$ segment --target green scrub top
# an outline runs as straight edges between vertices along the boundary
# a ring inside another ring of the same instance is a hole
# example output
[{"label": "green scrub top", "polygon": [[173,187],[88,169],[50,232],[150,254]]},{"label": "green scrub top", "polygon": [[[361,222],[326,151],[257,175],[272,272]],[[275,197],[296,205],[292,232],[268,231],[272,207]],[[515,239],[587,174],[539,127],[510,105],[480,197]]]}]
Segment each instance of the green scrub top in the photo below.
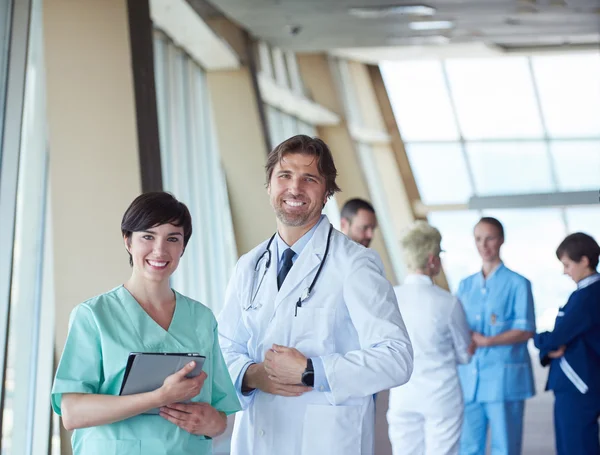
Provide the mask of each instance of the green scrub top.
[{"label": "green scrub top", "polygon": [[[214,408],[227,414],[235,413],[241,409],[219,346],[217,324],[212,311],[203,305],[176,292],[176,306],[168,332],[159,326],[142,308],[125,287],[121,286],[109,292],[93,298],[77,306],[71,314],[67,339],[54,381],[51,400],[54,411],[61,416],[61,399],[63,393],[119,394],[128,357],[130,352],[196,352],[207,357],[203,369],[208,375],[200,394],[192,400],[211,404]],[[203,436],[193,435],[157,415],[139,415],[128,419],[110,424],[75,430],[72,439],[73,455],[203,455],[212,453],[212,440]]]}]

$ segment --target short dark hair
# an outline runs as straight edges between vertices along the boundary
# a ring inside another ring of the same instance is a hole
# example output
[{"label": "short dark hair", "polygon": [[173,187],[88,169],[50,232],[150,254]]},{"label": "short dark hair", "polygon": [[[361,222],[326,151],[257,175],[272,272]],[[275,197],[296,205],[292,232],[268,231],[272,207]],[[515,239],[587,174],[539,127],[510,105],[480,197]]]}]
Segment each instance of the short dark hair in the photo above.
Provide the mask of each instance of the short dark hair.
[{"label": "short dark hair", "polygon": [[477,225],[483,223],[485,223],[494,226],[499,232],[500,236],[504,239],[504,229],[502,223],[497,219],[493,217],[483,217],[478,221]]},{"label": "short dark hair", "polygon": [[316,157],[317,161],[317,167],[321,176],[325,177],[327,199],[337,192],[342,191],[335,182],[337,175],[337,170],[335,166],[332,154],[326,143],[317,137],[312,138],[306,135],[296,135],[284,141],[278,145],[269,153],[265,167],[266,173],[266,183],[268,187],[275,165],[281,162],[285,155],[296,153],[304,154]]},{"label": "short dark hair", "polygon": [[355,198],[347,201],[342,208],[340,216],[344,219],[351,221],[358,212],[360,210],[365,210],[375,214],[375,211],[372,205],[367,201],[359,198]]},{"label": "short dark hair", "polygon": [[589,265],[592,270],[596,270],[599,262],[600,251],[600,247],[593,237],[587,234],[581,232],[577,232],[567,236],[559,245],[556,251],[556,255],[559,260],[565,255],[573,261],[580,262],[583,257],[587,257],[589,261]]},{"label": "short dark hair", "polygon": [[[133,201],[125,212],[122,219],[121,228],[122,234],[129,242],[133,232],[137,232],[144,231],[156,226],[169,223],[175,226],[183,227],[184,235],[184,250],[192,234],[192,218],[186,205],[179,201],[172,195],[166,192],[147,192],[139,196]],[[131,266],[133,266],[133,262],[131,254],[129,254],[129,261]]]}]

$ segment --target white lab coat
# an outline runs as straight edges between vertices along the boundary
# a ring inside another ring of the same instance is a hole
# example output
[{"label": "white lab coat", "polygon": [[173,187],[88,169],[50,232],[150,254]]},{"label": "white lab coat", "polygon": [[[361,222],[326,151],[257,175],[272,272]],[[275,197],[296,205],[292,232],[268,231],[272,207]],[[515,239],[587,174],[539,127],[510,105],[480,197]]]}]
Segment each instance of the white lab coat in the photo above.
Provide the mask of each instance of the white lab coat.
[{"label": "white lab coat", "polygon": [[403,285],[394,288],[414,350],[414,371],[407,385],[390,390],[388,417],[389,435],[394,455],[415,455],[428,454],[441,455],[457,453],[462,423],[463,404],[462,393],[457,371],[457,363],[469,363],[470,357],[468,351],[471,335],[464,311],[459,301],[448,292],[435,285],[429,277],[422,275],[407,275]]},{"label": "white lab coat", "polygon": [[[219,331],[221,347],[243,409],[236,415],[232,440],[232,455],[373,455],[374,416],[373,393],[406,383],[412,371],[412,348],[390,284],[384,277],[381,262],[376,253],[355,243],[335,229],[332,234],[329,252],[312,294],[294,314],[297,300],[312,281],[323,258],[330,224],[325,216],[294,264],[278,293],[276,283],[277,249],[275,240],[271,246],[272,261],[255,300],[255,308],[244,310],[250,303],[250,292],[255,292],[265,269],[266,254],[255,273],[255,262],[265,250],[267,241],[240,258],[228,287],[225,305],[219,317]],[[247,396],[241,394],[242,377],[249,364],[261,362],[273,343],[297,348],[306,357],[321,357],[331,392],[314,390],[299,397],[281,397],[256,390]]]}]

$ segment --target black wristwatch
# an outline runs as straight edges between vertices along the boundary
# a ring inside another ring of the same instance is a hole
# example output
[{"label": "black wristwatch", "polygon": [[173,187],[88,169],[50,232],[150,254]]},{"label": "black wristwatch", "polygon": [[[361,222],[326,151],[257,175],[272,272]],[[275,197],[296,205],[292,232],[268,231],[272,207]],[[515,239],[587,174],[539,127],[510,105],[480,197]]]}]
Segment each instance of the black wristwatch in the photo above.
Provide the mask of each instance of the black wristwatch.
[{"label": "black wristwatch", "polygon": [[314,370],[312,361],[309,357],[309,359],[307,359],[307,366],[304,372],[303,372],[301,381],[303,385],[310,387],[314,387]]}]

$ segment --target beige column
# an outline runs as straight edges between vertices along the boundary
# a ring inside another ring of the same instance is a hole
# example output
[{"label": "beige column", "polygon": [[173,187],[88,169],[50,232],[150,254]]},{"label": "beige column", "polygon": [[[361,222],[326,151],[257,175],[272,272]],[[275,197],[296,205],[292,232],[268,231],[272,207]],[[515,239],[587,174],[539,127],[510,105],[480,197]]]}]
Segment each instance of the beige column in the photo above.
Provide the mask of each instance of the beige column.
[{"label": "beige column", "polygon": [[[345,118],[344,108],[339,98],[334,75],[333,75],[326,54],[306,54],[297,57],[303,81],[311,98],[318,103],[340,116],[342,120],[338,125],[317,127],[319,135],[331,148],[339,174],[338,183],[343,191],[335,197],[340,207],[349,199],[357,197],[369,200],[371,199],[368,186],[351,136]],[[383,238],[379,229],[372,242],[372,246],[381,256],[388,279],[395,285],[396,280]]]},{"label": "beige column", "polygon": [[404,145],[398,127],[379,67],[374,65],[368,65],[366,66],[383,124],[383,128],[390,135],[390,145],[396,160],[406,198],[410,205],[410,209],[415,219],[419,218],[418,214],[414,211],[414,206],[416,202],[420,201],[420,196]]},{"label": "beige column", "polygon": [[[49,0],[44,3],[44,24],[50,163],[50,181],[56,313],[56,356],[61,354],[67,332],[69,314],[74,306],[87,299],[123,283],[129,276],[129,265],[120,234],[120,220],[127,206],[140,192],[140,179],[126,0],[78,0]],[[70,441],[66,432],[61,430],[61,454],[70,454]]]},{"label": "beige column", "polygon": [[246,66],[237,70],[208,72],[207,78],[213,110],[218,144],[226,176],[237,247],[240,255],[246,253],[271,235],[276,228],[275,217],[266,192],[264,167],[267,155],[267,148],[259,116],[257,100],[250,71]]},{"label": "beige column", "polygon": [[254,58],[250,38],[247,32],[226,18],[209,18],[205,20],[217,34],[228,43],[232,50],[238,55],[241,64],[240,69],[208,72],[207,77],[219,150],[225,171],[238,254],[242,256],[271,235],[276,229],[275,217],[266,192],[264,168],[267,156],[267,143],[259,111],[260,101],[251,70]]}]

